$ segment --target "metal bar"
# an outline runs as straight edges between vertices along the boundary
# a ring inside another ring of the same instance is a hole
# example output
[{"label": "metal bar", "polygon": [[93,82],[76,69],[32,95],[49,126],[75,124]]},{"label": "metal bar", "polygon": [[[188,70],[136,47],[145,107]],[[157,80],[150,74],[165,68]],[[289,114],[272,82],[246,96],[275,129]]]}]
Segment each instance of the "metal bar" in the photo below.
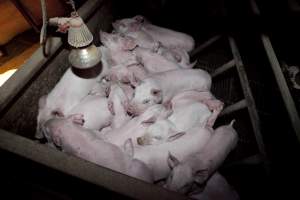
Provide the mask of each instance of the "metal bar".
[{"label": "metal bar", "polygon": [[[23,66],[14,73],[12,77],[0,87],[0,114],[3,110],[9,103],[25,86],[30,80],[44,65],[48,61],[52,59],[54,55],[59,49],[62,45],[61,39],[56,37],[52,37],[48,39],[49,48],[47,50],[49,55],[47,58],[43,56],[43,48],[39,47],[31,57],[31,58],[26,61]],[[103,5],[104,0],[88,0],[79,10],[79,15],[84,19],[90,17],[99,6]]]},{"label": "metal bar", "polygon": [[244,95],[247,102],[248,110],[253,129],[258,147],[259,150],[263,157],[263,158],[266,162],[265,161],[265,166],[267,173],[269,172],[269,168],[267,162],[268,162],[266,153],[266,149],[263,140],[262,134],[260,128],[260,122],[255,103],[250,87],[247,75],[237,46],[233,38],[229,36],[229,42],[234,59],[236,64],[237,70],[240,80]]},{"label": "metal bar", "polygon": [[[281,69],[280,65],[273,47],[269,37],[266,35],[262,34],[261,37],[262,42],[272,68],[277,83],[286,108],[293,127],[293,128],[300,143],[300,120],[295,103],[290,92],[286,81]],[[252,11],[257,15],[260,15],[260,11],[255,1],[256,0],[251,0]]]},{"label": "metal bar", "polygon": [[254,1],[256,0],[250,0],[250,4],[253,12],[255,15],[260,15],[260,11],[258,6],[256,2]]},{"label": "metal bar", "polygon": [[294,130],[299,141],[300,143],[300,120],[295,103],[289,90],[287,83],[283,74],[279,63],[273,48],[270,40],[268,36],[262,34],[261,39],[263,44],[266,52],[273,71],[280,91],[287,110]]},{"label": "metal bar", "polygon": [[208,47],[217,41],[221,38],[221,35],[217,35],[213,37],[208,40],[201,45],[197,47],[190,53],[190,57],[192,58]]},{"label": "metal bar", "polygon": [[231,60],[220,67],[219,67],[210,75],[213,77],[215,77],[219,75],[220,74],[221,74],[235,66],[235,62],[233,58],[232,60]]},{"label": "metal bar", "polygon": [[4,130],[0,129],[0,148],[13,153],[55,169],[97,185],[103,187],[120,194],[136,199],[143,199],[147,200],[160,199],[188,199],[188,198],[174,192],[169,191],[161,187],[148,183],[139,180],[106,168],[94,164],[76,157],[69,155],[47,146],[35,142],[29,139],[8,132]]},{"label": "metal bar", "polygon": [[234,112],[242,109],[247,107],[247,103],[245,99],[241,100],[238,102],[227,107],[221,112],[219,116],[223,116]]}]

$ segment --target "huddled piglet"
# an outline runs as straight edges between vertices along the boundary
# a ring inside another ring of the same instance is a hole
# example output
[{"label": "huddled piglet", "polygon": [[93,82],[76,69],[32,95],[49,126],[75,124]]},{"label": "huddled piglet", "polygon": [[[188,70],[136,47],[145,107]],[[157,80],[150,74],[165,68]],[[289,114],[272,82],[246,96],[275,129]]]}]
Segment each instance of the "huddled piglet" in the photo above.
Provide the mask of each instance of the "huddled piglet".
[{"label": "huddled piglet", "polygon": [[135,57],[130,50],[132,50],[137,46],[134,40],[129,37],[122,37],[120,34],[116,33],[109,33],[102,31],[100,31],[100,39],[103,45],[109,50],[110,58],[109,64],[112,66],[122,64],[124,64],[135,60]]},{"label": "huddled piglet", "polygon": [[98,136],[99,137],[106,141],[116,145],[119,146],[123,145],[124,142],[128,139],[132,139],[133,143],[137,145],[136,139],[144,134],[147,127],[152,124],[156,121],[167,118],[171,113],[171,110],[166,109],[165,107],[159,104],[150,107],[142,114],[130,120],[122,126],[118,128],[113,129],[104,133],[102,132],[99,133]]},{"label": "huddled piglet", "polygon": [[176,132],[185,132],[194,127],[198,126],[203,127],[207,127],[207,122],[211,115],[211,112],[206,105],[192,98],[183,98],[185,97],[184,93],[179,93],[181,94],[175,96],[171,101],[173,113],[167,119],[160,121],[158,121],[152,125],[147,128],[146,132],[143,136],[138,138],[138,143],[141,145],[150,145],[159,144],[163,143],[167,141],[169,136],[174,134]]},{"label": "huddled piglet", "polygon": [[159,54],[152,52],[149,49],[138,47],[133,52],[136,56],[140,63],[142,63],[145,68],[148,72],[154,74],[152,73],[162,72],[170,70],[180,69],[181,68],[179,64],[175,62],[171,61],[167,59],[163,56]]},{"label": "huddled piglet", "polygon": [[148,167],[142,162],[138,160],[133,158],[133,152],[130,141],[124,142],[124,152],[117,146],[104,141],[98,138],[94,134],[94,132],[79,125],[73,122],[72,116],[68,118],[60,118],[52,119],[48,120],[45,124],[45,128],[47,133],[56,146],[62,149],[62,151],[78,157],[89,161],[101,166],[106,167],[119,172],[136,178],[145,181],[152,183],[153,179],[152,174]]},{"label": "huddled piglet", "polygon": [[[185,91],[176,95],[171,101],[172,106],[174,111],[174,119],[170,119],[173,123],[178,124],[177,127],[181,130],[189,127],[196,123],[212,127],[218,116],[223,109],[224,103],[214,97],[210,91]],[[190,118],[186,117],[187,114]],[[196,110],[198,111],[196,114]],[[192,111],[195,110],[195,112]]]},{"label": "huddled piglet", "polygon": [[196,200],[239,200],[239,196],[236,191],[232,188],[226,180],[220,173],[216,172],[209,178],[203,189],[203,191],[199,192],[191,191],[189,195],[188,194],[189,198]]},{"label": "huddled piglet", "polygon": [[43,123],[52,118],[59,116],[64,116],[86,96],[87,96],[91,89],[92,89],[99,79],[99,77],[88,79],[81,78],[77,76],[73,73],[70,67],[64,74],[56,85],[48,95],[42,96],[39,100],[39,109],[37,119],[37,131],[35,137],[38,138],[43,138],[42,127]]},{"label": "huddled piglet", "polygon": [[[132,117],[128,116],[126,109],[127,106],[129,101],[128,97],[122,87],[117,83],[116,83],[110,86],[110,93],[108,99],[108,108],[112,114],[113,116],[112,123],[111,121],[111,126],[113,129],[121,127],[123,125],[128,122],[131,118]],[[122,86],[125,87],[127,86]]]},{"label": "huddled piglet", "polygon": [[168,158],[168,162],[169,166],[172,170],[167,180],[165,187],[170,190],[177,191],[182,193],[186,193],[190,188],[194,182],[200,185],[206,182],[209,178],[218,168],[223,162],[227,156],[236,145],[238,138],[236,131],[232,128],[233,120],[229,125],[218,127],[214,132],[210,139],[201,151],[196,152],[183,159],[180,158],[171,151]]},{"label": "huddled piglet", "polygon": [[148,72],[141,64],[137,63],[132,63],[134,64],[121,64],[113,66],[112,66],[108,72],[105,77],[107,79],[114,82],[119,82],[129,84],[134,86],[135,85],[136,85],[138,80],[141,80],[147,77],[148,76]]},{"label": "huddled piglet", "polygon": [[172,61],[179,64],[181,68],[192,68],[195,66],[196,62],[190,63],[190,58],[186,50],[179,48],[174,48],[170,49],[161,45],[160,45],[157,51],[157,54],[161,55],[167,59],[167,60]]},{"label": "huddled piglet", "polygon": [[170,102],[173,97],[177,94],[181,92],[192,90],[201,91],[209,91],[211,86],[211,77],[206,71],[199,69],[195,70],[191,69],[181,69],[179,70],[172,70],[164,72],[154,74],[148,77],[140,82],[135,89],[134,96],[129,105],[128,110],[131,114],[137,115],[143,112],[147,108],[152,105],[156,104],[161,103],[165,104]]},{"label": "huddled piglet", "polygon": [[83,115],[84,124],[82,125],[86,128],[94,130],[101,130],[101,129],[110,125],[113,118],[113,114],[110,111],[108,105],[108,100],[105,96],[97,95],[92,95],[90,94],[85,97],[75,106],[66,114],[70,115],[75,114],[79,114]]},{"label": "huddled piglet", "polygon": [[186,50],[186,51],[190,51],[194,48],[195,44],[194,39],[190,36],[184,33],[157,26],[152,24],[148,21],[143,17],[143,16],[139,15],[132,18],[127,18],[120,20],[115,21],[113,24],[114,30],[120,33],[126,34],[131,36],[132,37],[138,38],[147,34],[150,37],[152,37],[154,41],[158,41],[160,42],[165,46],[169,48],[182,48]]},{"label": "huddled piglet", "polygon": [[155,181],[166,178],[169,174],[171,170],[169,166],[167,161],[169,152],[172,152],[177,157],[181,160],[185,159],[190,155],[202,150],[211,137],[211,130],[201,127],[195,127],[186,132],[187,133],[180,132],[170,136],[167,140],[168,142],[157,145],[137,146],[134,147],[134,158],[138,159],[146,163],[149,168],[153,171],[154,175],[154,179]]}]

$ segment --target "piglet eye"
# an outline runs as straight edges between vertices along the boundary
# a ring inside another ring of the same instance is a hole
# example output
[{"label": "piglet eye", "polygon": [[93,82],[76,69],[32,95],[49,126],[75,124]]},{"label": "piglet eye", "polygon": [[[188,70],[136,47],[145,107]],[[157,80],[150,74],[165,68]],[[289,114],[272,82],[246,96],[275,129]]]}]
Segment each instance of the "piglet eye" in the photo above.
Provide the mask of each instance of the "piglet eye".
[{"label": "piglet eye", "polygon": [[141,103],[146,104],[150,102],[150,100],[148,99],[145,100]]},{"label": "piglet eye", "polygon": [[63,117],[64,115],[59,111],[52,111],[51,114],[56,117]]}]

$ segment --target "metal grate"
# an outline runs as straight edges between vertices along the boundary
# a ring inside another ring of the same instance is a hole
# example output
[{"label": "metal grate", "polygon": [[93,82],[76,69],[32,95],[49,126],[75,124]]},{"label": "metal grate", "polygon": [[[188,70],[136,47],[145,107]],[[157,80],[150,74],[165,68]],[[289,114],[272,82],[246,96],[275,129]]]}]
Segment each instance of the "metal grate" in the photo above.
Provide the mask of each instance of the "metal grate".
[{"label": "metal grate", "polygon": [[233,118],[239,119],[235,127],[239,135],[239,142],[235,151],[229,156],[228,160],[232,163],[240,162],[245,163],[244,160],[254,160],[247,158],[259,158],[259,162],[255,159],[255,162],[259,163],[263,163],[267,175],[269,171],[269,164],[261,131],[259,116],[250,86],[250,83],[247,76],[244,65],[234,38],[231,37],[227,38],[214,36],[203,44],[210,44],[208,45],[202,45],[190,54],[195,58],[197,55],[197,65],[194,67],[203,69],[209,72],[213,78],[212,93],[219,99],[225,103],[225,107],[220,116],[216,124],[223,124]]}]

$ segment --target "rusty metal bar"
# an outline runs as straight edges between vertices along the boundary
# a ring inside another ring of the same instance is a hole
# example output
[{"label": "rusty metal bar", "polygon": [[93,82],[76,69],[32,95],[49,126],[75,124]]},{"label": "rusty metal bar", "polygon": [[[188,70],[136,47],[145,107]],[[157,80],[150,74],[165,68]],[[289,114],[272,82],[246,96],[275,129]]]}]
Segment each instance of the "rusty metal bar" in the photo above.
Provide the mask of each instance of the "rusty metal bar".
[{"label": "rusty metal bar", "polygon": [[221,35],[217,35],[209,39],[205,42],[199,46],[194,49],[190,54],[191,59],[192,58],[208,47],[217,41],[222,37]]},{"label": "rusty metal bar", "polygon": [[169,191],[161,187],[148,183],[139,180],[106,168],[94,164],[71,155],[66,154],[50,147],[35,142],[31,140],[15,134],[13,134],[4,130],[0,129],[0,148],[7,151],[14,153],[23,157],[34,161],[65,173],[79,178],[89,182],[108,189],[114,192],[136,199],[152,200],[155,199],[188,199],[188,198],[174,192]]},{"label": "rusty metal bar", "polygon": [[221,74],[235,66],[235,62],[233,58],[232,60],[231,60],[220,67],[219,67],[210,75],[213,77],[215,77],[219,75],[220,74]]},{"label": "rusty metal bar", "polygon": [[267,161],[266,149],[263,140],[262,134],[260,128],[260,122],[254,99],[251,91],[248,79],[238,48],[235,41],[232,37],[229,37],[229,42],[231,49],[236,65],[237,70],[240,80],[242,88],[247,104],[249,114],[255,136],[259,151],[262,155],[264,160],[265,160],[265,166],[267,173],[269,172],[268,159]]},{"label": "rusty metal bar", "polygon": [[247,107],[247,103],[245,99],[241,100],[236,103],[229,106],[225,108],[224,109],[220,114],[219,116],[223,116],[234,112],[242,109]]}]

